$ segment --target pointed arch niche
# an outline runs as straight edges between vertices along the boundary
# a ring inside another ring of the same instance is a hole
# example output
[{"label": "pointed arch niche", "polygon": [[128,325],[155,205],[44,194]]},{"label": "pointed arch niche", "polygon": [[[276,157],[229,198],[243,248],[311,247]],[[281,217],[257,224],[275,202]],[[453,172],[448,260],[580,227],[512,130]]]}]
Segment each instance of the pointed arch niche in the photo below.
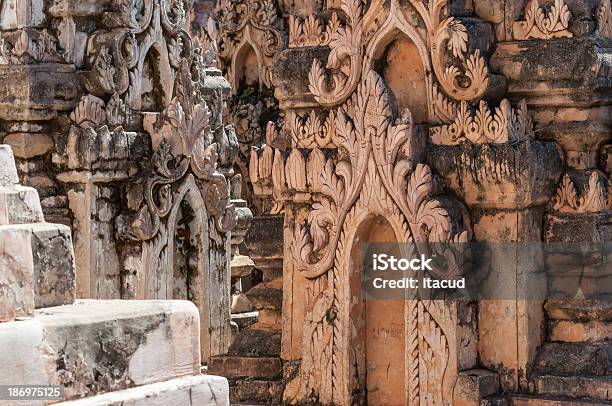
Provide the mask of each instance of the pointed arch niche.
[{"label": "pointed arch niche", "polygon": [[415,123],[422,124],[428,122],[428,96],[425,78],[425,70],[419,50],[413,41],[400,31],[393,30],[383,38],[378,45],[378,49],[374,54],[374,68],[383,78],[393,93],[400,112],[407,108],[411,111]]},{"label": "pointed arch niche", "polygon": [[[397,396],[398,393],[406,393],[405,377],[406,369],[406,341],[404,313],[405,302],[400,300],[365,300],[363,296],[358,294],[362,288],[362,265],[367,263],[367,243],[397,243],[396,230],[384,216],[368,216],[357,229],[351,249],[351,264],[349,268],[353,270],[350,279],[350,284],[355,300],[351,309],[351,322],[356,333],[350,347],[356,348],[354,364],[358,366],[358,375],[366,378],[358,380],[368,405],[405,406],[404,396]],[[390,252],[387,254],[399,257],[400,252]]]}]

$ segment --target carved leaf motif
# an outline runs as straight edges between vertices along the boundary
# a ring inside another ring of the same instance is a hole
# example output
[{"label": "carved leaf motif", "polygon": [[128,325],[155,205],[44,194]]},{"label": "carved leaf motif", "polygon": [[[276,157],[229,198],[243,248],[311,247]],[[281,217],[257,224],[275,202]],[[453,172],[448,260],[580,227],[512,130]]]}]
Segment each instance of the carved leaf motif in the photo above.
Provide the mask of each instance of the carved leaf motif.
[{"label": "carved leaf motif", "polygon": [[75,109],[70,115],[71,120],[82,128],[95,127],[99,127],[106,119],[106,115],[104,101],[97,97],[92,95],[87,95],[82,97]]},{"label": "carved leaf motif", "polygon": [[259,183],[259,172],[258,170],[259,166],[258,161],[259,159],[257,151],[258,151],[258,147],[252,146],[250,155],[249,164],[249,177],[252,184],[255,185]]},{"label": "carved leaf motif", "polygon": [[607,191],[603,183],[600,179],[598,171],[593,171],[589,178],[587,193],[580,200],[579,206],[586,212],[596,212],[605,210],[607,205]]},{"label": "carved leaf motif", "polygon": [[275,148],[274,157],[272,175],[274,193],[276,196],[280,196],[282,191],[286,188],[285,166],[280,150],[276,149]]},{"label": "carved leaf motif", "polygon": [[309,181],[310,192],[319,192],[322,187],[322,174],[326,163],[325,156],[322,151],[318,148],[314,148],[311,152],[308,158],[307,163],[307,178]]},{"label": "carved leaf motif", "polygon": [[464,25],[460,22],[449,16],[448,23],[450,33],[450,37],[447,45],[448,49],[452,51],[453,57],[461,58],[463,54],[467,52],[467,30]]},{"label": "carved leaf motif", "polygon": [[563,0],[556,0],[547,13],[545,12],[544,8],[540,7],[538,0],[531,0],[527,5],[525,9],[525,21],[514,22],[513,29],[514,37],[518,40],[523,40],[531,38],[542,39],[549,39],[559,37],[565,37],[569,38],[573,35],[568,31],[569,21],[572,15]]},{"label": "carved leaf motif", "polygon": [[305,162],[303,157],[300,151],[295,147],[290,154],[287,160],[285,174],[286,172],[287,179],[286,179],[288,188],[298,191],[306,191],[306,171]]}]

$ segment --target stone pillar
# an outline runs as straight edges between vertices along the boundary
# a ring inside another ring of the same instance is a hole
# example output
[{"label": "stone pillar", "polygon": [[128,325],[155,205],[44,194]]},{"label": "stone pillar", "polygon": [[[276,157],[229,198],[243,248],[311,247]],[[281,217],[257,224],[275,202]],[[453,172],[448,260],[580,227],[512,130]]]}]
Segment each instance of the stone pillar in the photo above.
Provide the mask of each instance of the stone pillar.
[{"label": "stone pillar", "polygon": [[491,245],[490,273],[482,282],[484,299],[479,304],[479,358],[483,366],[499,373],[502,388],[511,391],[527,388],[529,374],[532,369],[537,350],[544,337],[544,325],[542,305],[547,289],[544,271],[544,260],[541,242],[544,208],[553,192],[561,170],[561,156],[557,145],[533,140],[513,145],[465,145],[454,147],[437,146],[430,153],[430,159],[443,176],[451,180],[451,187],[464,199],[471,209],[475,239]]}]

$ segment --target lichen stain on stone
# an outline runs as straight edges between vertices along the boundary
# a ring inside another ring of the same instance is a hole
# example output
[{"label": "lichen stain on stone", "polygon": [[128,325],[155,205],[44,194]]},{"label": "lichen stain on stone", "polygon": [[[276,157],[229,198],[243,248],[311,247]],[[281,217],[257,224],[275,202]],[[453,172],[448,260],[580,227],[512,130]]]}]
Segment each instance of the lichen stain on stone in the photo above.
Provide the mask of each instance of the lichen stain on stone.
[{"label": "lichen stain on stone", "polygon": [[[153,316],[139,318],[136,324],[133,319],[123,319],[110,322],[90,324],[85,327],[81,326],[71,326],[66,330],[62,330],[58,337],[50,336],[48,341],[53,342],[55,338],[68,337],[72,339],[57,343],[51,345],[57,353],[56,366],[56,374],[58,378],[58,383],[64,386],[68,395],[72,397],[83,397],[130,387],[134,385],[129,370],[130,359],[137,350],[146,343],[147,335],[161,325],[166,317],[162,315],[151,315]],[[84,337],[96,337],[96,341],[84,341]]]}]

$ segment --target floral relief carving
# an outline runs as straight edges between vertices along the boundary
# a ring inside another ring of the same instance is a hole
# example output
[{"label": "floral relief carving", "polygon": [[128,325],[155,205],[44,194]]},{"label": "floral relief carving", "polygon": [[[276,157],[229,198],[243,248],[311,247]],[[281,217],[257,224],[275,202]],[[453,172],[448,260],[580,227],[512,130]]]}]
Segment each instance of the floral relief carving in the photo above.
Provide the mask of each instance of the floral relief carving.
[{"label": "floral relief carving", "polygon": [[[172,186],[189,176],[194,176],[196,183],[201,182],[202,198],[210,215],[216,219],[217,228],[222,232],[230,231],[235,222],[235,207],[229,203],[230,195],[229,184],[224,175],[217,168],[219,159],[220,147],[213,134],[210,124],[215,121],[205,102],[201,99],[195,98],[195,84],[191,81],[188,73],[184,73],[177,82],[182,89],[158,117],[150,117],[145,126],[152,136],[153,152],[151,176],[145,176],[143,185],[135,184],[135,192],[144,191],[144,200],[142,206],[123,230],[124,237],[141,241],[151,240],[158,232],[161,220],[169,214],[171,208],[178,202],[174,202]],[[225,133],[225,137],[236,136],[231,133]]]},{"label": "floral relief carving", "polygon": [[598,212],[610,209],[612,206],[608,187],[608,183],[601,173],[595,170],[590,174],[588,182],[583,191],[579,194],[573,181],[567,173],[564,175],[557,191],[551,202],[553,210],[564,213],[591,213]]},{"label": "floral relief carving", "polygon": [[[114,106],[126,110],[123,116],[130,117],[129,109],[135,111],[161,109],[170,101],[172,94],[171,86],[183,60],[188,60],[194,64],[202,64],[202,58],[197,57],[195,48],[190,37],[183,28],[186,21],[186,8],[190,7],[189,0],[125,0],[118,5],[118,11],[106,12],[102,21],[105,26],[89,36],[86,64],[91,70],[85,77],[85,85],[90,94],[103,98],[109,96],[122,100],[114,102]],[[156,50],[161,69],[156,73],[161,77],[153,77],[147,59],[152,49]],[[154,90],[160,92],[163,103],[159,104],[158,96],[150,94],[154,89],[150,89],[152,83],[160,83],[162,88]]]},{"label": "floral relief carving", "polygon": [[462,102],[453,123],[448,125],[444,125],[431,128],[432,142],[436,144],[453,145],[465,140],[475,143],[515,143],[534,137],[533,125],[524,100],[520,102],[517,109],[513,109],[507,99],[501,101],[500,106],[492,111],[485,101],[481,100],[475,113],[472,113],[467,102]]},{"label": "floral relief carving", "polygon": [[310,15],[304,19],[294,16],[289,16],[289,48],[307,47],[314,46],[325,46],[330,44],[332,37],[340,27],[340,22],[336,13],[334,12],[328,22],[324,24],[314,15]]},{"label": "floral relief carving", "polygon": [[[376,162],[377,172],[386,191],[406,218],[416,242],[438,241],[443,242],[467,238],[467,234],[455,235],[451,232],[450,218],[438,201],[429,197],[432,190],[431,170],[426,165],[417,164],[424,142],[414,135],[414,128],[410,114],[405,112],[399,120],[394,122],[387,91],[381,77],[372,71],[359,87],[349,103],[338,109],[336,119],[337,144],[343,158],[336,162],[328,159],[322,169],[320,177],[322,199],[313,205],[306,226],[296,228],[293,250],[294,264],[308,278],[316,278],[327,272],[332,266],[338,243],[348,213],[359,198],[367,198],[367,191],[363,190],[364,181],[369,170],[369,162]],[[292,153],[294,161],[300,160],[295,148]],[[298,180],[286,180],[289,187]],[[301,165],[291,163],[302,172]]]},{"label": "floral relief carving", "polygon": [[539,5],[538,0],[530,0],[525,8],[525,20],[514,23],[513,28],[514,37],[516,40],[537,39],[547,39],[563,37],[571,38],[572,34],[568,31],[569,21],[571,17],[571,13],[563,0],[555,0],[554,5],[547,11]]},{"label": "floral relief carving", "polygon": [[[485,93],[489,83],[489,73],[484,59],[478,49],[469,55],[467,47],[467,31],[463,23],[453,17],[443,17],[443,11],[448,5],[447,0],[437,0],[427,3],[417,0],[410,2],[426,28],[427,36],[423,38],[413,38],[428,50],[429,56],[427,63],[431,65],[434,75],[427,78],[431,108],[435,112],[436,108],[448,114],[442,114],[440,119],[448,118],[449,102],[440,92],[439,88],[443,89],[444,93],[456,100],[476,100]],[[365,60],[371,57],[370,41],[379,29],[377,19],[384,14],[383,1],[372,2],[366,11],[362,0],[342,0],[342,9],[347,17],[346,23],[339,28],[331,37],[329,44],[331,50],[325,68],[319,60],[314,61],[309,76],[309,87],[317,102],[325,106],[333,106],[344,102],[352,93],[358,85]],[[396,0],[392,0],[388,19],[392,19],[403,12]],[[459,65],[450,61],[459,60]]]}]

